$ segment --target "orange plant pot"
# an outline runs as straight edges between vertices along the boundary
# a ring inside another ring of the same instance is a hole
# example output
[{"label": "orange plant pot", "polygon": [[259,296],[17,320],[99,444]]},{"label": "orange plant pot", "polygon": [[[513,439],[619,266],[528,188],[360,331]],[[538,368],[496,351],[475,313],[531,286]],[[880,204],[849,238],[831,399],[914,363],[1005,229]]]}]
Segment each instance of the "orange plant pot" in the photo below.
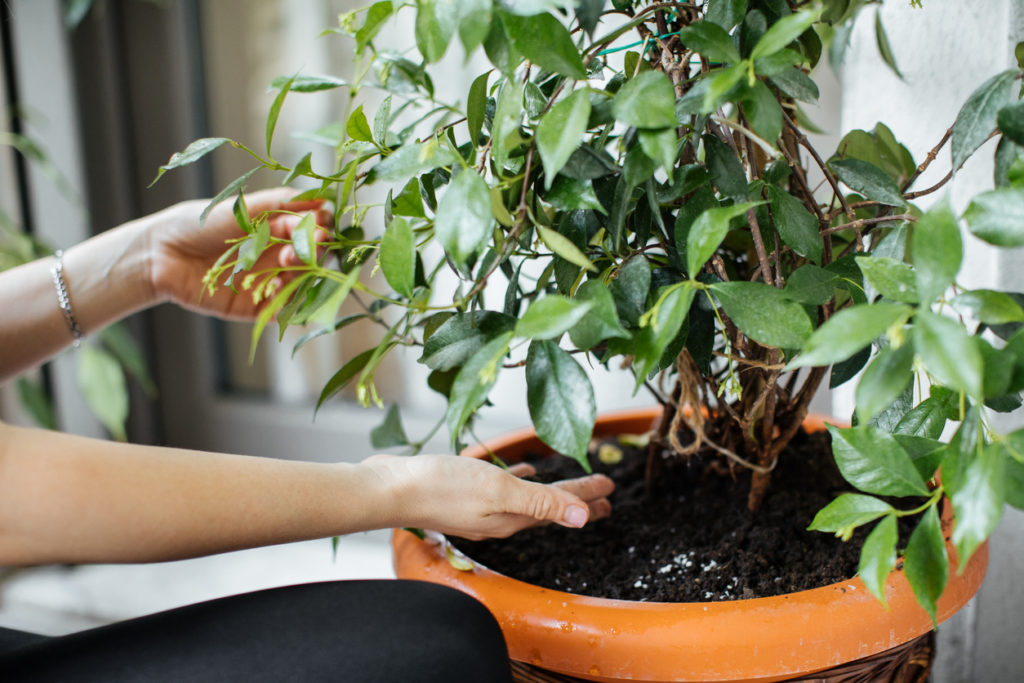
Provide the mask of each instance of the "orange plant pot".
[{"label": "orange plant pot", "polygon": [[[512,659],[588,680],[770,682],[822,671],[894,648],[932,630],[931,619],[917,603],[903,571],[893,571],[886,582],[887,611],[868,591],[859,578],[810,590],[773,597],[710,603],[650,603],[581,596],[532,585],[506,577],[477,564],[470,572],[453,569],[441,543],[421,540],[409,532],[395,530],[392,541],[394,564],[398,578],[424,580],[449,585],[470,594],[488,607],[502,626]],[[952,565],[948,585],[938,604],[938,621],[945,621],[974,595],[982,583],[988,563],[988,543],[979,548],[962,574],[957,574],[952,546],[947,543]],[[517,462],[527,454],[549,451],[530,428],[511,433],[465,451],[464,456],[485,457],[489,448],[507,462]],[[645,409],[609,414],[598,420],[594,436],[647,432],[660,409]],[[822,418],[807,418],[807,429],[824,429]]]}]

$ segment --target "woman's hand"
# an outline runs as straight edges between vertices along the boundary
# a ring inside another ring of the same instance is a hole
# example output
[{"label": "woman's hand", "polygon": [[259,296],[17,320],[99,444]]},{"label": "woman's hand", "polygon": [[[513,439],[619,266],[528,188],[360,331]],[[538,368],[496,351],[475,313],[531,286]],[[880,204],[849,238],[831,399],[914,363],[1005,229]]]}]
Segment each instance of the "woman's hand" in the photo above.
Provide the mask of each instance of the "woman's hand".
[{"label": "woman's hand", "polygon": [[[207,204],[204,199],[180,203],[156,215],[148,232],[151,254],[151,282],[158,300],[172,302],[190,310],[227,319],[245,320],[254,318],[259,309],[249,294],[242,292],[236,293],[229,288],[219,287],[212,296],[203,289],[203,278],[208,270],[228,247],[226,241],[243,235],[233,216],[233,200],[225,200],[212,209],[204,224],[200,225],[199,216]],[[297,192],[292,188],[284,187],[246,194],[246,202],[251,216],[255,217],[264,212],[285,212],[270,214],[269,224],[272,237],[289,241],[303,214],[316,211],[317,225],[330,226],[332,219],[331,212],[321,209],[322,201],[287,202]],[[281,266],[295,266],[301,263],[291,246],[286,244],[272,244],[253,266],[253,272]],[[326,240],[329,234],[321,228],[316,235],[317,243]]]},{"label": "woman's hand", "polygon": [[[506,537],[525,528],[550,522],[573,528],[580,528],[588,521],[608,516],[612,510],[607,498],[614,488],[613,481],[602,475],[593,475],[547,485],[523,480],[508,471],[477,459],[447,455],[429,455],[407,456],[375,455],[363,462],[385,483],[385,490],[391,491],[391,503],[395,511],[394,526],[421,527],[473,540],[494,537]],[[521,475],[530,474],[533,468],[518,466],[513,471]]]}]

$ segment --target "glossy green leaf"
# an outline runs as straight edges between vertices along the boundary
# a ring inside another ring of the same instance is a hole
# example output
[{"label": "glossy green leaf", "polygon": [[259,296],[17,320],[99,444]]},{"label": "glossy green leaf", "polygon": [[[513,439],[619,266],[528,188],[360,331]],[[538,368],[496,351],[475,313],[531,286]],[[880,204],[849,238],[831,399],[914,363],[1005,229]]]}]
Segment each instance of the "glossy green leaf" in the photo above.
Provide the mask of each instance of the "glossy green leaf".
[{"label": "glossy green leaf", "polygon": [[149,188],[158,181],[166,171],[193,163],[226,143],[232,142],[228,138],[218,137],[211,137],[197,139],[188,145],[183,151],[173,153],[167,163],[159,167],[158,174],[149,185]]},{"label": "glossy green leaf", "polygon": [[351,291],[358,281],[360,271],[359,267],[353,267],[344,277],[341,281],[320,304],[310,309],[307,321],[325,328],[332,328],[336,326],[336,320],[338,312]]},{"label": "glossy green leaf", "polygon": [[268,157],[272,157],[271,149],[271,145],[274,133],[283,103],[294,82],[295,77],[294,75],[281,85],[280,89],[273,102],[268,114],[265,127],[265,140]]},{"label": "glossy green leaf", "polygon": [[671,174],[677,158],[678,143],[675,128],[667,128],[662,130],[642,129],[638,130],[638,139],[644,154],[656,162],[659,166]]},{"label": "glossy green leaf", "polygon": [[792,68],[771,76],[769,80],[781,90],[784,94],[797,100],[813,104],[817,102],[820,94],[818,87],[811,78],[797,68]]},{"label": "glossy green leaf", "polygon": [[389,285],[399,294],[411,299],[414,285],[416,249],[415,236],[411,227],[407,221],[399,217],[393,219],[386,229],[381,239],[379,257],[381,269]]},{"label": "glossy green leaf", "polygon": [[[559,175],[556,179],[545,198],[552,206],[563,211],[569,211],[583,209],[588,209],[604,214],[609,213],[597,197],[591,180],[580,180],[563,175]],[[512,221],[507,221],[511,225]]]},{"label": "glossy green leaf", "polygon": [[19,404],[38,427],[52,430],[57,429],[57,421],[53,406],[44,388],[42,381],[38,381],[27,376],[19,376],[16,380],[16,387]]},{"label": "glossy green leaf", "polygon": [[772,214],[776,228],[782,241],[800,255],[820,264],[822,255],[822,240],[818,232],[818,222],[816,217],[808,211],[802,202],[792,195],[774,185],[768,185],[767,189]]},{"label": "glossy green leaf", "polygon": [[475,352],[458,372],[453,384],[446,416],[446,422],[452,438],[456,439],[473,413],[482,405],[494,384],[501,369],[503,359],[508,351],[514,333],[508,332],[493,338]]},{"label": "glossy green leaf", "polygon": [[541,340],[556,338],[574,326],[588,313],[592,306],[589,302],[569,299],[560,295],[548,295],[534,302],[521,317],[515,327],[515,336]]},{"label": "glossy green leaf", "polygon": [[494,159],[500,168],[506,168],[509,163],[510,154],[522,141],[520,134],[520,125],[523,113],[523,99],[524,89],[522,83],[517,80],[507,81],[501,86],[491,127],[492,137],[492,151]]},{"label": "glossy green leaf", "polygon": [[875,31],[876,45],[883,60],[890,68],[897,77],[903,80],[903,76],[898,67],[888,37],[881,20],[881,12],[879,8],[875,13],[874,27]]},{"label": "glossy green leaf", "polygon": [[820,10],[801,10],[777,20],[758,41],[750,53],[749,60],[756,60],[775,53],[785,48],[794,41],[815,22],[820,14]]},{"label": "glossy green leaf", "polygon": [[943,294],[955,278],[960,268],[963,249],[959,226],[956,218],[949,206],[948,202],[943,202],[927,212],[912,229],[912,253],[918,292],[921,302],[930,303]]},{"label": "glossy green leaf", "polygon": [[533,341],[530,346],[526,363],[527,401],[531,418],[539,438],[557,452],[573,458],[589,472],[587,453],[596,417],[596,403],[592,386],[585,372],[570,354],[551,341]]},{"label": "glossy green leaf", "polygon": [[1018,509],[1024,510],[1024,430],[1017,430],[1005,436],[1005,440],[1000,445],[1005,455],[1004,462],[1006,480],[1005,493],[1006,503]]},{"label": "glossy green leaf", "polygon": [[1024,322],[1024,310],[1018,302],[1006,293],[994,290],[981,289],[962,292],[953,298],[951,302],[957,311],[985,324],[993,325],[1017,322]]},{"label": "glossy green leaf", "polygon": [[832,436],[832,449],[837,465],[846,481],[861,491],[877,495],[902,496],[928,496],[928,488],[906,452],[889,432],[870,426],[861,426],[843,429],[828,425],[828,430]]},{"label": "glossy green leaf", "polygon": [[642,255],[638,255],[626,261],[619,270],[616,278],[609,283],[609,290],[613,296],[620,319],[631,325],[638,325],[640,317],[646,309],[646,303],[651,282],[651,266]]},{"label": "glossy green leaf", "polygon": [[486,115],[488,78],[491,72],[487,71],[476,78],[470,88],[467,100],[467,123],[470,140],[475,146],[478,142]]},{"label": "glossy green leaf", "polygon": [[932,479],[941,463],[945,444],[938,440],[925,437],[894,433],[894,438],[909,455],[915,467],[923,479],[928,480]]},{"label": "glossy green leaf", "polygon": [[635,368],[638,388],[645,378],[653,371],[657,370],[665,351],[680,333],[691,307],[696,291],[691,281],[684,281],[663,289],[653,307],[641,317],[641,330],[636,338],[637,342],[635,350]]},{"label": "glossy green leaf", "polygon": [[826,365],[847,359],[886,332],[890,326],[905,320],[911,315],[912,309],[904,305],[891,303],[880,303],[869,305],[860,305],[838,311],[827,321],[815,330],[804,346],[801,354],[787,365],[787,369],[801,367]]},{"label": "glossy green leaf", "polygon": [[314,213],[306,213],[302,218],[292,233],[292,245],[296,254],[302,261],[308,265],[315,265],[317,260],[316,232],[316,217]]},{"label": "glossy green leaf", "polygon": [[705,17],[706,21],[714,22],[728,32],[743,20],[747,10],[747,0],[709,0],[705,13]]},{"label": "glossy green leaf", "polygon": [[911,344],[905,343],[898,348],[884,347],[866,369],[857,386],[855,400],[857,418],[860,423],[866,423],[892,404],[912,380],[914,352]]},{"label": "glossy green leaf", "polygon": [[786,282],[784,293],[790,299],[806,305],[813,306],[821,305],[828,301],[834,296],[840,280],[839,276],[815,265],[806,264],[791,273]]},{"label": "glossy green leaf", "polygon": [[998,111],[1010,101],[1012,84],[1019,71],[1014,69],[1002,72],[989,79],[975,90],[965,103],[959,112],[952,128],[951,148],[953,168],[958,170],[970,155],[981,146],[996,127]]},{"label": "glossy green leaf", "polygon": [[363,106],[361,103],[356,109],[351,112],[346,124],[346,132],[351,139],[366,142],[373,142],[373,132],[367,119],[363,111]]},{"label": "glossy green leaf", "polygon": [[983,361],[979,350],[962,326],[955,321],[925,310],[920,310],[915,316],[915,323],[912,328],[914,347],[930,374],[943,384],[957,391],[962,391],[979,400],[983,398]]},{"label": "glossy green leaf", "polygon": [[[356,50],[360,54],[380,31],[386,21],[393,13],[394,9],[391,0],[376,2],[367,9],[362,26],[355,32]],[[293,90],[298,89],[293,84]]]},{"label": "glossy green leaf", "polygon": [[422,143],[408,143],[397,149],[371,169],[371,176],[374,180],[386,182],[407,182],[411,177],[439,167],[449,166],[458,162],[455,155],[447,146],[439,144],[437,140],[432,139]]},{"label": "glossy green leaf", "polygon": [[677,126],[675,110],[675,95],[671,81],[662,72],[651,71],[644,72],[629,80],[614,97],[612,111],[616,120],[638,128],[668,128]]},{"label": "glossy green leaf", "polygon": [[316,411],[328,400],[339,392],[361,373],[374,354],[376,349],[367,349],[349,360],[329,379],[322,390],[317,402]]},{"label": "glossy green leaf", "polygon": [[458,26],[458,33],[466,54],[470,55],[487,37],[491,28],[493,4],[491,0],[457,0]]},{"label": "glossy green leaf", "polygon": [[427,63],[437,62],[444,56],[457,24],[458,0],[416,0],[415,29],[415,35],[417,47]]},{"label": "glossy green leaf", "polygon": [[705,263],[710,259],[722,242],[729,230],[730,221],[734,218],[763,203],[764,202],[748,202],[737,205],[707,209],[696,219],[690,228],[686,244],[687,272],[692,279],[699,273]]},{"label": "glossy green leaf", "polygon": [[491,208],[490,191],[486,181],[470,168],[457,175],[440,201],[435,218],[435,232],[446,252],[458,266],[465,266],[471,257],[482,249],[490,238],[494,219]]},{"label": "glossy green leaf", "polygon": [[770,144],[775,144],[781,133],[783,125],[783,112],[775,96],[761,80],[755,80],[754,84],[748,90],[741,101],[742,111],[755,133]]},{"label": "glossy green leaf", "polygon": [[916,275],[913,268],[907,264],[891,258],[867,256],[858,256],[854,258],[866,281],[870,283],[881,295],[891,300],[909,303],[917,303],[918,298]]},{"label": "glossy green leaf", "polygon": [[591,262],[570,240],[553,229],[537,226],[538,234],[544,244],[558,256],[572,264],[590,271],[597,271],[596,267]]},{"label": "glossy green leaf", "polygon": [[308,93],[339,88],[349,85],[348,81],[334,76],[320,75],[297,75],[293,77],[280,76],[273,79],[270,85],[270,91],[279,90],[291,79],[290,92]]},{"label": "glossy green leaf", "polygon": [[867,537],[861,551],[858,569],[858,575],[868,589],[882,604],[887,606],[887,600],[885,594],[885,583],[889,574],[895,566],[897,557],[896,553],[897,527],[895,516],[891,515],[881,520]]},{"label": "glossy green leaf", "polygon": [[76,378],[78,388],[89,409],[114,438],[120,441],[126,441],[125,424],[129,410],[129,396],[124,374],[118,361],[111,353],[91,344],[82,344],[76,356]]},{"label": "glossy green leaf", "polygon": [[[1002,514],[1006,486],[1004,454],[999,447],[985,447],[967,463],[962,484],[951,494],[956,520],[952,537],[959,561],[959,572],[963,571],[975,551],[994,531]],[[944,464],[943,472],[947,471]]]},{"label": "glossy green leaf", "polygon": [[969,229],[974,235],[985,241],[997,246],[1008,247],[1024,246],[1024,188],[1005,187],[974,196],[964,215]]},{"label": "glossy green leaf", "polygon": [[448,371],[463,365],[481,348],[488,342],[499,336],[512,331],[516,322],[516,318],[496,312],[479,310],[468,313],[458,313],[447,320],[431,334],[425,336],[423,354],[417,361],[436,371]]},{"label": "glossy green leaf", "polygon": [[932,620],[933,625],[937,625],[936,603],[944,590],[948,579],[949,565],[937,507],[932,505],[924,514],[909,538],[904,558],[904,569],[908,580],[919,603],[925,608]]},{"label": "glossy green leaf", "polygon": [[575,46],[568,31],[552,14],[544,13],[531,16],[503,13],[502,20],[514,48],[525,56],[528,60],[544,69],[581,81],[586,78],[586,73],[579,50]]},{"label": "glossy green leaf", "polygon": [[149,373],[148,364],[145,353],[133,336],[125,323],[119,322],[108,326],[99,332],[99,337],[105,349],[115,357],[125,371],[140,384],[148,396],[153,397],[157,395],[157,388]]},{"label": "glossy green leaf", "polygon": [[569,331],[570,340],[580,349],[589,349],[609,338],[629,338],[629,334],[619,322],[614,299],[609,289],[599,280],[590,280],[581,284],[577,290],[574,299],[579,302],[591,303],[590,310]]},{"label": "glossy green leaf", "polygon": [[886,173],[875,165],[863,160],[854,158],[831,160],[828,165],[840,180],[850,188],[868,198],[890,206],[901,206],[905,203],[901,192],[895,181]]},{"label": "glossy green leaf", "polygon": [[254,362],[256,349],[260,338],[266,327],[277,314],[291,299],[292,294],[308,280],[312,275],[308,273],[304,273],[286,284],[269,302],[264,304],[253,326],[251,335],[249,359],[250,364]]},{"label": "glossy green leaf", "polygon": [[1000,109],[997,115],[997,124],[1004,137],[1019,145],[1024,144],[1024,102],[1019,101],[1007,105]]},{"label": "glossy green leaf", "polygon": [[780,289],[758,282],[733,281],[714,284],[711,287],[725,311],[732,320],[747,336],[764,345],[786,349],[800,348],[811,334],[812,324],[803,306],[786,298]]},{"label": "glossy green leaf", "polygon": [[573,153],[580,145],[587,128],[591,110],[589,90],[581,89],[573,92],[570,96],[554,105],[541,119],[536,129],[535,140],[544,167],[546,188],[550,188],[557,174],[565,165]]},{"label": "glossy green leaf", "polygon": [[808,530],[833,533],[844,541],[849,540],[855,528],[868,523],[883,516],[894,512],[894,508],[887,503],[873,496],[846,493],[839,496],[816,514]]},{"label": "glossy green leaf", "polygon": [[706,20],[689,25],[681,30],[678,35],[683,44],[689,49],[699,53],[712,61],[735,63],[740,61],[740,55],[729,33],[715,22]]},{"label": "glossy green leaf", "polygon": [[949,401],[956,396],[941,397],[933,396],[921,402],[901,418],[895,429],[896,434],[920,436],[936,439],[940,436],[948,419],[957,419],[956,401]]},{"label": "glossy green leaf", "polygon": [[747,179],[743,168],[738,158],[729,146],[714,135],[707,134],[702,138],[705,149],[707,170],[711,175],[714,183],[721,193],[727,196],[739,199],[746,199],[748,195],[748,188]]},{"label": "glossy green leaf", "polygon": [[377,449],[408,445],[409,441],[402,424],[398,404],[392,404],[388,409],[383,422],[379,425],[370,430],[371,445]]}]

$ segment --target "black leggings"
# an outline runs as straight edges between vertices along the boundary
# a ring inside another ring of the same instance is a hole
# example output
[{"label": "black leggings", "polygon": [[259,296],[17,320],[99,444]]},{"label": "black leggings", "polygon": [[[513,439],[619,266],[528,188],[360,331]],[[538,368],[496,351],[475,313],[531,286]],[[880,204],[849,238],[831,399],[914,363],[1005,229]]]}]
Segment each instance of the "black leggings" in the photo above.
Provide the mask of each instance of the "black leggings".
[{"label": "black leggings", "polygon": [[511,683],[506,646],[495,619],[481,604],[465,594],[443,586],[415,581],[345,581],[285,587],[210,601],[60,637],[45,637],[0,628],[0,682],[76,682],[291,682],[413,683],[424,682]]}]

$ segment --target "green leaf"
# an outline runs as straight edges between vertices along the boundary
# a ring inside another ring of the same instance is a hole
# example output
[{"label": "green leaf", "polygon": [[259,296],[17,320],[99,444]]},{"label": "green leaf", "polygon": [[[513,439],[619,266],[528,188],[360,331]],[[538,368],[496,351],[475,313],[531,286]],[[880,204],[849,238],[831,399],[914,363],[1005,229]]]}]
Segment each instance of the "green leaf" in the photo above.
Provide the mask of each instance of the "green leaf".
[{"label": "green leaf", "polygon": [[435,233],[448,254],[457,265],[465,267],[473,255],[481,250],[489,240],[494,220],[491,208],[490,191],[486,181],[472,169],[467,169],[457,175],[440,201],[435,218]]},{"label": "green leaf", "polygon": [[492,138],[492,152],[495,161],[500,168],[506,168],[509,162],[509,157],[513,149],[523,141],[520,135],[520,125],[523,113],[523,99],[524,89],[522,83],[517,80],[508,80],[502,86],[498,96],[497,103],[491,126]]},{"label": "green leaf", "polygon": [[521,317],[515,327],[515,336],[533,339],[552,339],[558,337],[578,323],[590,310],[592,306],[589,302],[569,299],[560,295],[548,295],[534,302]]},{"label": "green leaf", "polygon": [[716,23],[706,20],[689,25],[680,31],[678,35],[683,44],[688,48],[699,53],[712,61],[735,63],[740,61],[740,55],[727,31]]},{"label": "green leaf", "polygon": [[538,235],[545,245],[558,256],[575,265],[590,271],[596,271],[597,269],[587,256],[580,251],[573,242],[553,229],[537,226]]},{"label": "green leaf", "polygon": [[747,202],[737,205],[707,209],[695,220],[688,233],[686,246],[687,272],[691,278],[695,278],[705,263],[710,259],[722,242],[729,230],[729,224],[732,219],[745,213],[750,209],[764,202]]},{"label": "green leaf", "polygon": [[931,397],[923,401],[902,417],[894,430],[896,434],[920,436],[935,439],[940,436],[945,426],[947,419],[958,419],[957,396],[948,390],[942,389],[946,393],[942,396],[935,391],[942,388],[933,386]]},{"label": "green leaf", "polygon": [[[908,454],[917,470],[923,479],[930,480],[934,477],[943,457],[943,449],[947,446],[936,439],[897,433],[893,432],[895,439]],[[911,413],[904,414],[904,419]]]},{"label": "green leaf", "polygon": [[636,339],[635,358],[635,369],[638,387],[651,372],[657,369],[665,351],[680,333],[691,307],[696,291],[691,281],[684,281],[663,289],[655,305],[640,318],[642,328]]},{"label": "green leaf", "polygon": [[590,470],[587,453],[596,417],[596,404],[593,389],[587,375],[570,354],[551,341],[533,341],[530,346],[526,363],[527,401],[531,418],[539,438],[556,451],[573,458],[589,473]]},{"label": "green leaf", "polygon": [[1009,247],[1024,246],[1024,188],[1006,187],[975,195],[963,216],[970,231],[979,238],[996,246]]},{"label": "green leaf", "polygon": [[172,154],[167,163],[159,167],[158,174],[149,185],[149,188],[158,181],[166,171],[193,163],[226,143],[233,142],[227,138],[219,137],[212,137],[198,139],[189,144],[183,151]]},{"label": "green leaf", "polygon": [[913,378],[913,364],[914,352],[911,344],[905,343],[898,348],[885,347],[878,354],[875,359],[866,369],[857,386],[855,399],[857,419],[861,423],[867,423],[896,400]]},{"label": "green leaf", "polygon": [[322,390],[316,405],[316,412],[328,400],[339,392],[361,373],[375,353],[376,349],[367,349],[346,362],[328,381]]},{"label": "green leaf", "polygon": [[838,311],[827,321],[814,331],[803,347],[801,354],[787,365],[787,370],[798,367],[821,366],[845,360],[886,332],[891,326],[907,319],[913,310],[903,304],[887,303],[879,303],[868,305],[860,305]]},{"label": "green leaf", "polygon": [[930,374],[943,384],[979,400],[983,400],[983,361],[979,350],[962,326],[950,319],[925,310],[919,310],[915,316],[912,332],[915,349]]},{"label": "green leaf", "polygon": [[1006,476],[1005,497],[1006,503],[1024,511],[1024,430],[1017,430],[1007,435],[1000,445],[1005,455],[1004,463]]},{"label": "green leaf", "polygon": [[807,30],[818,19],[821,10],[802,10],[782,18],[775,22],[759,40],[751,51],[749,59],[753,61],[775,53],[785,48]]},{"label": "green leaf", "polygon": [[951,303],[959,312],[985,324],[992,325],[1020,322],[1024,322],[1024,309],[1009,295],[1000,291],[980,289],[962,292],[952,299]]},{"label": "green leaf", "polygon": [[307,152],[294,166],[282,182],[282,185],[288,185],[301,176],[312,176],[313,172],[311,165],[311,152]]},{"label": "green leaf", "polygon": [[655,161],[671,175],[677,156],[677,135],[675,129],[667,128],[662,130],[640,129],[638,133],[638,138],[645,155]]},{"label": "green leaf", "polygon": [[553,15],[546,13],[530,16],[502,13],[502,20],[514,48],[521,53],[530,61],[546,70],[560,74],[576,80],[584,80],[587,76],[580,53],[574,44],[568,31]]},{"label": "green leaf", "polygon": [[873,496],[846,493],[839,496],[816,514],[808,530],[812,531],[831,532],[844,541],[849,540],[855,528],[888,514],[893,514],[895,510],[891,505]]},{"label": "green leaf", "polygon": [[363,111],[363,106],[361,103],[350,115],[347,121],[346,130],[350,138],[360,141],[367,142],[373,142],[373,132],[367,119]]},{"label": "green leaf", "polygon": [[975,551],[994,531],[1002,514],[1005,495],[1005,463],[1002,449],[990,446],[982,448],[980,453],[968,461],[963,482],[951,495],[956,518],[952,538],[959,561],[959,572],[963,572]]},{"label": "green leaf", "polygon": [[731,148],[714,135],[708,134],[702,138],[705,149],[707,169],[711,176],[716,187],[725,195],[738,199],[746,199],[748,195],[748,186],[746,176],[740,161]]},{"label": "green leaf", "polygon": [[[386,21],[393,13],[393,6],[390,0],[376,2],[367,9],[363,24],[355,34],[356,48],[356,53],[361,53],[379,32]],[[294,83],[292,89],[296,89]]]},{"label": "green leaf", "polygon": [[834,295],[840,281],[839,275],[814,265],[806,264],[791,273],[787,279],[784,291],[785,295],[792,300],[810,306],[819,306],[830,300]]},{"label": "green leaf", "polygon": [[399,294],[407,298],[412,298],[415,276],[416,245],[413,230],[407,221],[399,217],[395,217],[387,227],[382,237],[380,245],[379,258],[381,269],[389,285]]},{"label": "green leaf", "polygon": [[452,386],[446,418],[446,422],[453,440],[457,439],[463,428],[475,411],[482,405],[496,380],[502,364],[502,360],[507,353],[513,336],[513,332],[506,332],[489,341],[474,353],[458,373]]},{"label": "green leaf", "polygon": [[725,30],[729,31],[742,21],[747,11],[747,0],[709,0],[705,13],[705,17],[706,21],[714,22]]},{"label": "green leaf", "polygon": [[[545,199],[554,207],[563,211],[569,211],[581,209],[588,209],[607,215],[607,211],[598,198],[595,193],[592,181],[575,179],[561,174],[556,179]],[[512,225],[513,221],[507,220],[508,225]]]},{"label": "green leaf", "polygon": [[557,174],[565,165],[575,150],[579,147],[587,128],[591,110],[589,90],[581,89],[573,92],[570,96],[554,105],[543,117],[537,126],[535,137],[537,149],[540,154],[545,173],[545,187],[549,189]]},{"label": "green leaf", "polygon": [[57,420],[52,404],[41,381],[36,381],[26,376],[19,376],[16,381],[16,385],[19,403],[36,425],[42,428],[52,430],[57,429]]},{"label": "green leaf", "polygon": [[771,76],[769,80],[781,90],[784,94],[797,100],[813,104],[817,102],[820,94],[818,87],[804,72],[797,68],[792,68]]},{"label": "green leaf", "polygon": [[891,177],[875,165],[863,160],[854,158],[831,160],[828,164],[839,179],[852,189],[868,198],[890,206],[901,206],[905,203],[901,192],[899,188]]},{"label": "green leaf", "polygon": [[913,464],[908,454],[890,433],[874,427],[864,425],[850,428],[839,428],[828,424],[827,428],[832,437],[832,449],[835,460],[844,479],[859,490],[876,495],[895,496],[927,496],[929,492],[925,482]]},{"label": "green leaf", "polygon": [[449,166],[458,162],[452,151],[445,145],[439,144],[437,140],[431,139],[423,143],[412,143],[406,144],[396,150],[371,169],[371,178],[376,181],[391,182],[407,182],[411,177],[439,167]]},{"label": "green leaf", "polygon": [[997,124],[1004,137],[1019,145],[1024,144],[1024,102],[1019,101],[1008,105],[1000,109],[997,115]]},{"label": "green leaf", "polygon": [[393,215],[415,218],[425,218],[426,216],[424,209],[422,196],[420,190],[420,182],[415,178],[411,178],[397,197],[393,197],[392,208]]},{"label": "green leaf", "polygon": [[458,0],[457,4],[458,12],[458,32],[466,54],[470,55],[486,38],[491,28],[492,16],[492,0]]},{"label": "green leaf", "polygon": [[775,143],[781,133],[783,125],[783,113],[778,101],[766,85],[760,80],[755,80],[754,84],[748,90],[741,100],[742,111],[756,134],[771,144]]},{"label": "green leaf", "polygon": [[124,374],[116,358],[110,353],[91,344],[83,344],[76,355],[76,373],[77,385],[86,404],[102,425],[119,441],[126,441],[125,424],[129,410],[129,396]]},{"label": "green leaf", "polygon": [[417,47],[427,64],[439,61],[444,56],[457,24],[458,4],[456,0],[416,0],[415,34]]},{"label": "green leaf", "polygon": [[1019,72],[1015,69],[1005,71],[990,78],[972,93],[959,112],[952,128],[951,148],[953,169],[958,170],[970,155],[981,146],[996,127],[998,111],[1010,101],[1012,84]]},{"label": "green leaf", "polygon": [[608,338],[629,338],[629,332],[622,327],[617,314],[614,299],[609,289],[599,280],[590,280],[581,284],[577,290],[574,299],[578,302],[591,304],[590,309],[569,331],[570,340],[580,349],[589,349]]},{"label": "green leaf", "polygon": [[675,110],[675,94],[670,80],[662,72],[650,71],[644,72],[629,80],[616,94],[612,104],[612,111],[616,120],[638,128],[668,128],[677,126]]},{"label": "green leaf", "polygon": [[337,324],[336,318],[342,304],[358,281],[360,271],[359,267],[353,267],[339,284],[331,290],[330,294],[321,303],[310,308],[306,322],[317,324],[325,328],[334,328]]},{"label": "green leaf", "polygon": [[903,80],[903,76],[898,68],[887,34],[881,21],[880,10],[876,10],[874,23],[876,42],[879,52],[883,60],[890,68],[897,77]]},{"label": "green leaf", "polygon": [[950,207],[947,200],[927,212],[913,228],[911,245],[918,292],[922,303],[930,303],[942,295],[955,278],[960,268],[962,257],[962,241],[957,220]]},{"label": "green leaf", "polygon": [[273,102],[268,114],[265,128],[266,132],[265,136],[267,155],[272,158],[271,145],[276,126],[283,103],[294,82],[295,76],[293,76],[282,84],[278,93]]},{"label": "green leaf", "polygon": [[812,324],[803,306],[786,298],[780,289],[758,282],[733,281],[710,285],[725,311],[741,331],[754,340],[767,346],[789,349],[800,348],[812,332]]},{"label": "green leaf", "polygon": [[308,265],[315,265],[317,261],[317,257],[316,238],[315,234],[316,228],[316,219],[314,213],[307,213],[303,217],[292,233],[292,245],[296,254],[302,261]]},{"label": "green leaf", "polygon": [[370,435],[371,445],[376,449],[409,445],[409,441],[402,424],[398,404],[392,404],[388,409],[383,422],[371,430]]},{"label": "green leaf", "polygon": [[348,81],[333,76],[321,75],[297,75],[293,77],[281,76],[272,79],[269,90],[274,91],[279,91],[291,80],[290,92],[307,93],[333,89],[349,85]]},{"label": "green leaf", "polygon": [[924,514],[909,538],[904,559],[904,571],[918,601],[931,617],[933,625],[937,625],[936,603],[945,588],[949,572],[948,559],[937,506],[932,505]]},{"label": "green leaf", "polygon": [[908,264],[891,258],[867,256],[856,256],[855,261],[862,272],[866,281],[870,283],[882,296],[892,300],[909,303],[917,303],[919,298],[917,290],[915,272]]},{"label": "green leaf", "polygon": [[800,200],[775,185],[768,185],[767,189],[772,215],[780,237],[784,243],[792,248],[796,253],[809,259],[815,263],[820,263],[822,255],[822,239],[819,235],[817,218],[811,214]]},{"label": "green leaf", "polygon": [[489,341],[514,329],[516,318],[496,312],[480,310],[467,313],[460,313],[453,316],[446,321],[425,339],[423,354],[417,361],[436,371],[448,371],[463,365],[481,348]]},{"label": "green leaf", "polygon": [[249,360],[250,364],[254,361],[259,340],[264,330],[269,323],[290,300],[293,293],[309,279],[312,275],[308,273],[304,273],[286,284],[274,297],[269,303],[264,304],[253,326],[251,337]]},{"label": "green leaf", "polygon": [[105,348],[114,355],[125,371],[140,383],[147,395],[155,396],[157,392],[156,386],[149,373],[145,354],[124,323],[119,322],[108,326],[99,333],[99,337]]},{"label": "green leaf", "polygon": [[487,100],[487,91],[488,79],[491,72],[487,71],[476,78],[470,88],[467,100],[467,124],[469,132],[469,137],[474,146],[477,145],[483,126],[486,114]]},{"label": "green leaf", "polygon": [[884,518],[867,537],[861,551],[858,574],[868,589],[883,605],[888,606],[885,594],[885,583],[889,574],[895,566],[897,557],[896,553],[897,531],[896,519],[893,514]]}]

